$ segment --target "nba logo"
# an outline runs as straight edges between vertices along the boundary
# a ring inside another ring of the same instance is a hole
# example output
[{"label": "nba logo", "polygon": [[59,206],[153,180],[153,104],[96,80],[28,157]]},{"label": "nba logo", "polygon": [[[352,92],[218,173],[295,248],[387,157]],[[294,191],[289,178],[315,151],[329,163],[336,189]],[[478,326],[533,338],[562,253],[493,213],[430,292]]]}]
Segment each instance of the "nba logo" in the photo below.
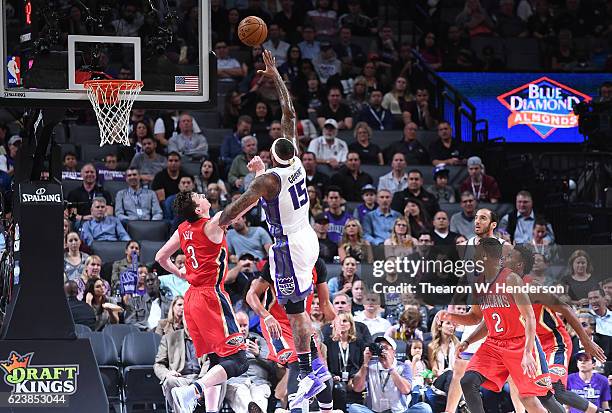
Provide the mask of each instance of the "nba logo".
[{"label": "nba logo", "polygon": [[8,87],[14,87],[21,86],[22,82],[21,81],[20,57],[16,56],[9,56],[7,60],[7,73]]}]

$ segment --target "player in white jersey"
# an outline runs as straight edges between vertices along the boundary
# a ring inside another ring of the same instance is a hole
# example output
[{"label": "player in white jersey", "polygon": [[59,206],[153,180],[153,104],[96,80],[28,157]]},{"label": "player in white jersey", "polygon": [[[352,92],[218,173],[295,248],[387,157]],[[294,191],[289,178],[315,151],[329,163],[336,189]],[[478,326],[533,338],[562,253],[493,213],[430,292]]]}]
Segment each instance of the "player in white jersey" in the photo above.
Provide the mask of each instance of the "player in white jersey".
[{"label": "player in white jersey", "polygon": [[[314,341],[312,324],[309,316],[305,310],[305,298],[312,292],[312,272],[319,253],[318,237],[308,222],[309,199],[306,187],[306,173],[299,158],[299,153],[296,128],[296,115],[288,90],[276,68],[275,60],[270,52],[265,50],[263,56],[267,69],[258,73],[273,79],[278,93],[282,110],[281,126],[283,131],[283,137],[272,142],[271,151],[273,168],[264,172],[265,166],[259,158],[251,162],[258,175],[240,198],[225,208],[219,220],[220,225],[229,224],[238,215],[258,202],[262,202],[268,224],[275,241],[269,251],[270,271],[275,283],[278,302],[284,305],[293,333],[300,369],[300,382],[296,396],[289,405],[291,409],[301,406],[303,400],[318,395],[317,399],[322,410],[331,410],[333,404],[332,397],[332,385],[320,379],[330,377],[327,369],[318,356],[317,348]],[[264,321],[269,331],[281,331],[275,326],[276,320],[267,317]]]}]

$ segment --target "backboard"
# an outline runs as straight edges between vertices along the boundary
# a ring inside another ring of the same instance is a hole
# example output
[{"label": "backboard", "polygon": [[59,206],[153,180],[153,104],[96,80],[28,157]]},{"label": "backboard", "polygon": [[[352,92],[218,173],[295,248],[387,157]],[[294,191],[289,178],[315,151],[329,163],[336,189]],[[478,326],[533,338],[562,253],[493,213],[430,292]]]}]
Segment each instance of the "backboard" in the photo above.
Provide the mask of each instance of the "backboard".
[{"label": "backboard", "polygon": [[91,79],[127,79],[142,80],[145,86],[133,106],[152,108],[201,109],[213,104],[216,97],[216,59],[211,51],[210,8],[209,0],[194,0],[190,2],[176,2],[165,0],[0,0],[2,5],[0,16],[0,31],[1,57],[4,67],[0,72],[0,104],[7,106],[43,107],[90,107],[82,82]]}]

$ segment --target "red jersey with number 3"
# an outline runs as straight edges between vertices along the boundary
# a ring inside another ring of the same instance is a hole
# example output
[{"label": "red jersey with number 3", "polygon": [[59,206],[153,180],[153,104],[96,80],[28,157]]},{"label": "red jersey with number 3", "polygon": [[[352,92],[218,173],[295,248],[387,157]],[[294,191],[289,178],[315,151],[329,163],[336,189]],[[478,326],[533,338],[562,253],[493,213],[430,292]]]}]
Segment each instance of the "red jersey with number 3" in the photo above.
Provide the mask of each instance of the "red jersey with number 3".
[{"label": "red jersey with number 3", "polygon": [[499,290],[498,287],[503,287],[507,286],[507,277],[514,272],[508,268],[502,268],[493,282],[489,283],[487,292],[476,292],[476,303],[480,306],[488,331],[488,337],[499,340],[503,340],[518,337],[525,336],[525,331],[524,322],[518,307],[514,300],[513,295]]},{"label": "red jersey with number 3", "polygon": [[227,272],[227,263],[228,259],[226,238],[223,236],[222,242],[217,244],[211,241],[204,233],[204,227],[211,218],[202,218],[194,222],[185,221],[179,225],[178,230],[181,248],[185,255],[186,279],[193,287],[214,287],[220,285],[222,289]]}]

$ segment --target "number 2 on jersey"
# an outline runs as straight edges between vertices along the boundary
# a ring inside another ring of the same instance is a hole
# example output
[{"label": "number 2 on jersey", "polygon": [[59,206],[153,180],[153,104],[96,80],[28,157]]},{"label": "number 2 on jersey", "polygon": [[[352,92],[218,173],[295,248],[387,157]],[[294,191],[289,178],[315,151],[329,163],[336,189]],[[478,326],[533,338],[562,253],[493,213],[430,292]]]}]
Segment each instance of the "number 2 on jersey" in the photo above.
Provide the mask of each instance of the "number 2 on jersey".
[{"label": "number 2 on jersey", "polygon": [[501,318],[499,314],[493,312],[492,317],[496,322],[495,325],[495,332],[503,332],[505,328],[501,327],[500,326],[501,322]]},{"label": "number 2 on jersey", "polygon": [[308,202],[308,195],[305,184],[305,179],[303,179],[287,189],[290,194],[292,199],[294,210],[297,210]]},{"label": "number 2 on jersey", "polygon": [[191,246],[191,245],[187,247],[187,252],[189,253],[191,261],[192,261],[192,266],[194,269],[198,268],[199,264],[197,261],[195,254],[195,250],[193,246]]}]

